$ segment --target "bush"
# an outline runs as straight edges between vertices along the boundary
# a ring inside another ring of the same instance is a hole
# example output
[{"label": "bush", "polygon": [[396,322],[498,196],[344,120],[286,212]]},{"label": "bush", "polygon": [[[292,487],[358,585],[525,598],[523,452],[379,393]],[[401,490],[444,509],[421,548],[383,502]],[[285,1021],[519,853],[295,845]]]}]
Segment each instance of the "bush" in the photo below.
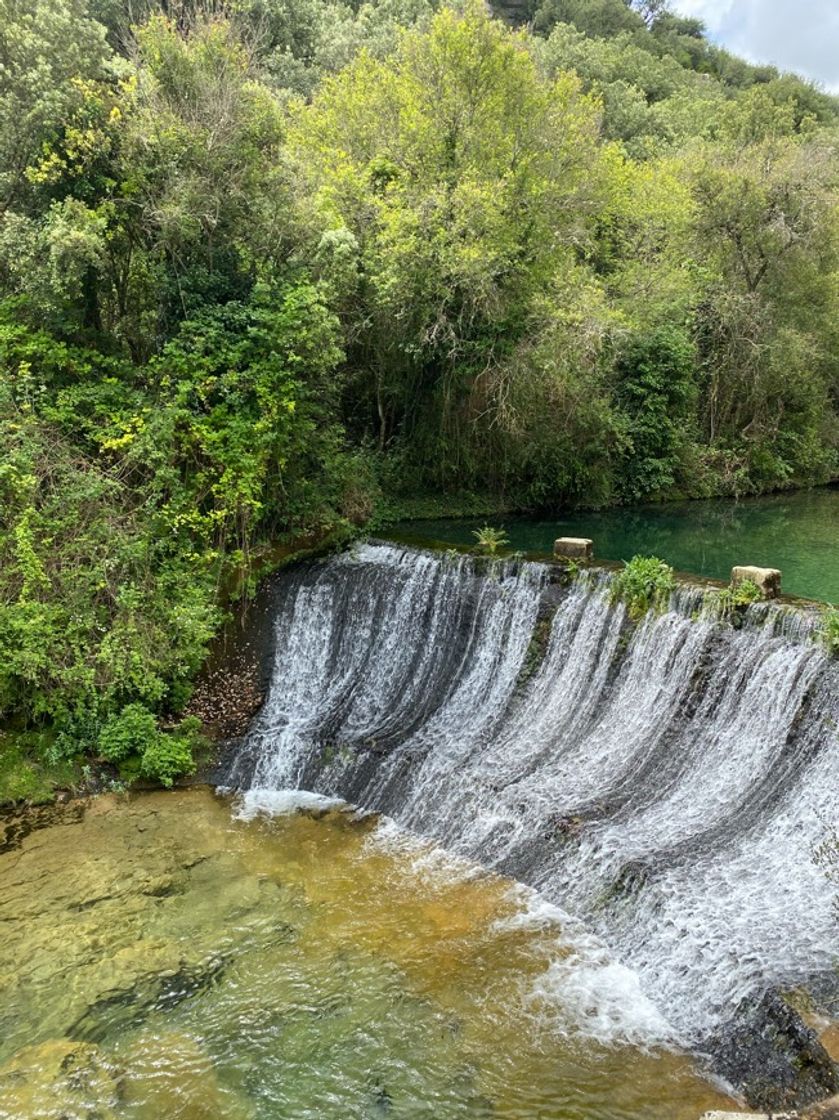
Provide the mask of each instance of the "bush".
[{"label": "bush", "polygon": [[723,589],[719,594],[718,600],[722,618],[730,618],[736,613],[744,610],[750,605],[762,600],[763,596],[760,588],[751,580],[744,580],[737,585]]},{"label": "bush", "polygon": [[636,555],[630,562],[624,562],[624,569],[616,576],[611,588],[611,597],[613,602],[623,601],[626,605],[631,618],[637,620],[650,609],[662,610],[667,607],[670,596],[676,585],[672,568],[659,558]]},{"label": "bush", "polygon": [[42,760],[48,752],[45,734],[34,732],[19,732],[1,731],[0,736],[0,806],[11,802],[24,801],[34,804],[46,803],[52,799],[56,788],[72,786],[78,778],[78,770],[72,763],[65,761],[50,768],[45,767]]},{"label": "bush", "polygon": [[202,743],[200,732],[201,722],[195,717],[186,717],[174,732],[162,732],[153,713],[140,704],[130,704],[106,722],[99,736],[99,751],[103,759],[116,763],[126,763],[125,772],[138,773],[169,788],[177,777],[195,772],[194,750]]},{"label": "bush", "polygon": [[142,754],[140,765],[140,773],[145,777],[170,789],[175,779],[181,776],[194,773],[196,768],[194,752],[201,742],[200,729],[200,721],[195,717],[187,717],[175,732],[163,734],[159,733],[153,741],[149,742]]},{"label": "bush", "polygon": [[117,715],[110,718],[105,724],[99,736],[98,744],[100,756],[109,762],[121,763],[133,755],[142,755],[146,749],[160,737],[155,716],[141,704],[129,704]]}]

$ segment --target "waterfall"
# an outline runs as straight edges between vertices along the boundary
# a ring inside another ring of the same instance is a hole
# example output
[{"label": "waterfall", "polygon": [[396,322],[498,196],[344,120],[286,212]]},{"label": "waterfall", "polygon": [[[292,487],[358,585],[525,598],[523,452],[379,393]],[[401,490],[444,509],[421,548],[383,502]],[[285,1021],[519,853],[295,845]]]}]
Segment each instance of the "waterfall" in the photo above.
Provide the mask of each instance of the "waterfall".
[{"label": "waterfall", "polygon": [[726,1021],[744,997],[777,986],[794,987],[831,972],[837,948],[833,889],[812,854],[839,811],[839,670],[807,635],[813,626],[800,614],[758,604],[737,630],[702,607],[701,597],[684,590],[674,594],[669,611],[631,624],[622,605],[609,602],[609,574],[590,570],[569,581],[553,566],[514,561],[486,561],[370,543],[288,573],[275,583],[273,671],[267,699],[227,776],[227,785],[243,790],[304,789],[374,809],[459,855],[531,885],[637,978],[638,990],[666,1019],[679,1042],[695,1046]]}]

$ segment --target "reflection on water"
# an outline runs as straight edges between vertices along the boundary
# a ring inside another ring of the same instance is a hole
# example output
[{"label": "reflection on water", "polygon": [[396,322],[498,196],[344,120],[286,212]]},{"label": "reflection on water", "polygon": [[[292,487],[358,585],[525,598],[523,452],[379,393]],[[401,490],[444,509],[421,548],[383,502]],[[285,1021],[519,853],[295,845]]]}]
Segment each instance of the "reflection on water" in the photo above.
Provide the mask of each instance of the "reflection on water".
[{"label": "reflection on water", "polygon": [[[564,513],[550,519],[490,518],[491,523],[504,525],[513,548],[536,552],[550,552],[557,536],[584,536],[594,538],[596,556],[605,561],[629,560],[634,554],[659,555],[678,570],[714,579],[728,580],[733,566],[747,564],[779,568],[783,571],[783,587],[785,594],[839,603],[839,487],[745,499],[684,502],[591,512]],[[425,539],[464,545],[475,544],[472,532],[484,519],[408,522],[396,527],[393,533],[400,539]]]},{"label": "reflection on water", "polygon": [[597,1045],[562,1016],[562,989],[538,997],[551,965],[566,952],[556,925],[525,920],[529,897],[509,883],[452,863],[430,849],[394,841],[393,831],[340,811],[293,812],[271,820],[234,820],[227,802],[201,790],[94,800],[83,813],[71,808],[0,856],[0,1116],[4,1120],[178,1120],[345,1120],[349,1118],[547,1120],[695,1120],[704,1109],[726,1104],[682,1056]]}]

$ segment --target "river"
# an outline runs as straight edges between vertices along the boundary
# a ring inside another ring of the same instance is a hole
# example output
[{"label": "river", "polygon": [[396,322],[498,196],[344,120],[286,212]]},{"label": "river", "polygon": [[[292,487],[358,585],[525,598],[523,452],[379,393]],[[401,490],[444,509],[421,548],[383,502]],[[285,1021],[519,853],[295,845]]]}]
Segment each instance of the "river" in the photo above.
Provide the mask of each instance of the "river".
[{"label": "river", "polygon": [[[696,501],[582,512],[565,513],[549,519],[495,516],[488,519],[491,525],[504,527],[513,549],[539,553],[551,553],[554,539],[560,536],[588,537],[594,539],[596,558],[611,561],[629,560],[634,554],[657,555],[680,571],[726,582],[734,565],[754,565],[782,569],[785,594],[839,604],[839,488],[829,488],[744,499]],[[388,534],[405,541],[433,541],[462,545],[474,544],[472,533],[486,518],[402,522]]]},{"label": "river", "polygon": [[223,767],[224,797],[205,788],[78,801],[5,819],[0,844],[0,1120],[689,1120],[728,1103],[711,1071],[751,1093],[790,1089],[804,1079],[807,1100],[835,1090],[830,1074],[777,1048],[778,1024],[763,1015],[764,998],[776,991],[836,991],[836,892],[815,855],[839,812],[839,668],[814,641],[803,612],[753,605],[732,626],[680,587],[664,612],[633,623],[609,594],[611,575],[514,560],[488,565],[472,558],[385,544],[361,544],[340,555],[298,565],[268,582],[250,622],[261,634],[267,700]]}]

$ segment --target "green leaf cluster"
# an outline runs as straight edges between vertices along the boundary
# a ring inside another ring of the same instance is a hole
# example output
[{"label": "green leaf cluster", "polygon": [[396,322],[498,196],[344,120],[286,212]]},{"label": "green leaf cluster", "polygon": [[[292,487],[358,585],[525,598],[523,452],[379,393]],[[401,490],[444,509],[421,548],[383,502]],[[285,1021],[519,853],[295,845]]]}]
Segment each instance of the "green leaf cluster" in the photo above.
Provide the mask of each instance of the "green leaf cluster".
[{"label": "green leaf cluster", "polygon": [[763,593],[754,581],[746,579],[733,586],[728,587],[719,592],[717,598],[720,613],[723,618],[732,618],[739,612],[743,611],[749,606],[763,599]]},{"label": "green leaf cluster", "polygon": [[481,529],[473,531],[473,535],[476,539],[476,549],[479,551],[489,555],[494,555],[500,550],[509,544],[509,539],[507,538],[503,529],[498,529],[485,525]]},{"label": "green leaf cluster", "polygon": [[676,586],[673,569],[658,557],[637,555],[625,563],[622,570],[616,574],[611,584],[610,595],[613,602],[624,602],[631,618],[636,621],[649,611],[661,611],[666,609],[670,601],[670,597]]}]

